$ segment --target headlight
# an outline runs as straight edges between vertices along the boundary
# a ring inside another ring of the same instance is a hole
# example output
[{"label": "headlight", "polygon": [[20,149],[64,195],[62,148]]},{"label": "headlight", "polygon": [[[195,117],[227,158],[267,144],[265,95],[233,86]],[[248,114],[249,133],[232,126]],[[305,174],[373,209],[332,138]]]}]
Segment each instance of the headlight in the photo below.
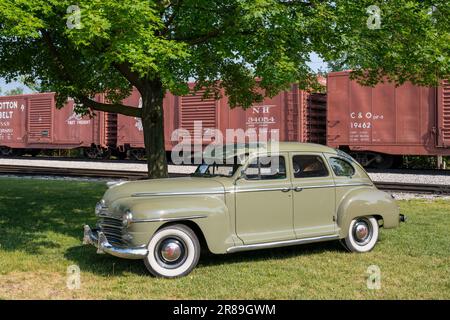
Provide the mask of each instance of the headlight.
[{"label": "headlight", "polygon": [[105,200],[102,199],[101,201],[96,204],[95,211],[95,215],[99,216],[102,211],[106,206]]},{"label": "headlight", "polygon": [[132,222],[133,218],[132,212],[128,211],[122,215],[122,223],[124,227],[129,227]]}]

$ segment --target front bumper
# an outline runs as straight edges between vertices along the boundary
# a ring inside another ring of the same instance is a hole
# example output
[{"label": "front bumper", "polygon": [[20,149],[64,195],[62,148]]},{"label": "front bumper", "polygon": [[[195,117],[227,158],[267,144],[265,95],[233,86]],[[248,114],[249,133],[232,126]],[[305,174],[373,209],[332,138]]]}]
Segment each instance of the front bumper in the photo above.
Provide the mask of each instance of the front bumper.
[{"label": "front bumper", "polygon": [[129,248],[124,248],[111,245],[108,241],[104,233],[96,229],[91,229],[88,225],[84,225],[84,231],[83,244],[94,245],[98,250],[96,251],[100,254],[107,253],[114,256],[127,259],[142,259],[146,257],[148,253],[146,246],[135,247]]}]

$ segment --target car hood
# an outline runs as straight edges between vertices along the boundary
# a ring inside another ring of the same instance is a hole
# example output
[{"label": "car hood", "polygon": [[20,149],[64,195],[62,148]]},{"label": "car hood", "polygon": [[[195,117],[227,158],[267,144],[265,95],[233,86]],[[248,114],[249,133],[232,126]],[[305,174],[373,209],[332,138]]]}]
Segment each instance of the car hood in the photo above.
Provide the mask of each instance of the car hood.
[{"label": "car hood", "polygon": [[127,182],[121,182],[110,187],[106,192],[103,198],[107,204],[111,203],[119,199],[134,196],[146,196],[175,195],[210,193],[224,193],[224,185],[216,179],[212,178],[186,177],[181,178],[171,178],[146,180]]}]

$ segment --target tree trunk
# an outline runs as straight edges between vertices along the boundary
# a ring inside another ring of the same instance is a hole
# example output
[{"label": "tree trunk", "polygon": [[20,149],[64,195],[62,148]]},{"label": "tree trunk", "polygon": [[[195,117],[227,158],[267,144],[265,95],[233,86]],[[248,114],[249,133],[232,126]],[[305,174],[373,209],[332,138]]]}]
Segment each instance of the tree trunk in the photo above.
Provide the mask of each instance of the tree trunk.
[{"label": "tree trunk", "polygon": [[164,93],[161,81],[157,80],[153,80],[150,85],[141,91],[142,99],[142,121],[145,147],[147,159],[148,171],[148,175],[150,179],[163,178],[168,178],[168,171],[164,139],[164,122],[163,103]]}]

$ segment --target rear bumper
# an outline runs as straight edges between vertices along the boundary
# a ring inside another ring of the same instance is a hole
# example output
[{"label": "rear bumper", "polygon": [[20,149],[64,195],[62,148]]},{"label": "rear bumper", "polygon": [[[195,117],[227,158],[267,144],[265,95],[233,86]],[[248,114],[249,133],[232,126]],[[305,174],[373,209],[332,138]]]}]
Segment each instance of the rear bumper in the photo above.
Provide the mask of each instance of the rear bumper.
[{"label": "rear bumper", "polygon": [[405,215],[401,214],[399,216],[399,221],[402,222],[406,222],[407,221],[407,217]]},{"label": "rear bumper", "polygon": [[111,245],[108,241],[104,233],[96,229],[91,229],[88,225],[84,225],[84,232],[83,243],[86,244],[95,246],[98,250],[97,251],[98,254],[108,253],[109,254],[120,258],[131,259],[142,259],[146,257],[148,253],[146,246],[126,248],[119,247]]}]

